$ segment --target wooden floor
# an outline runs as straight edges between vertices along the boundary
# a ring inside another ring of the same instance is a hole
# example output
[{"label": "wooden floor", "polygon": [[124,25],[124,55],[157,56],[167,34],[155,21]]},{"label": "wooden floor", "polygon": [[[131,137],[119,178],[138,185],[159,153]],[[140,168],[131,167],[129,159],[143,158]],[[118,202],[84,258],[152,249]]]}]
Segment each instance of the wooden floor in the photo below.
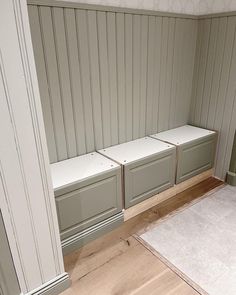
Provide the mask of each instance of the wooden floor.
[{"label": "wooden floor", "polygon": [[72,287],[61,294],[66,295],[71,295],[75,294],[82,295],[113,295],[136,294],[143,295],[147,294],[168,295],[197,295],[198,293],[134,238],[133,235],[146,227],[158,219],[203,195],[207,192],[222,184],[222,182],[212,177],[141,214],[129,220],[117,229],[106,235],[92,242],[81,249],[64,257],[65,267],[71,278],[72,282]]}]

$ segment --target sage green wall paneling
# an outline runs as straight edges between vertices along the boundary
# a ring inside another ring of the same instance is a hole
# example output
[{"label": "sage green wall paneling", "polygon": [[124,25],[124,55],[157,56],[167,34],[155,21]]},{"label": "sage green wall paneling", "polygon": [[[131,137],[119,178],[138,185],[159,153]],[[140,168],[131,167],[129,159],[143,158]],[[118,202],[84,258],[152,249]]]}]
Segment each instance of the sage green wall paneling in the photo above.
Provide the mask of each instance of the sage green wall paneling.
[{"label": "sage green wall paneling", "polygon": [[117,40],[116,44],[117,50],[117,82],[118,86],[117,90],[118,102],[118,125],[119,143],[122,143],[126,141],[126,110],[125,97],[126,93],[125,92],[126,90],[125,83],[125,34],[124,36],[125,29],[124,24],[125,26],[125,18],[123,13],[117,13],[116,16],[116,34]]},{"label": "sage green wall paneling", "polygon": [[197,20],[189,18],[182,18],[178,15],[168,16],[139,14],[134,11],[120,12],[100,10],[72,8],[55,6],[51,3],[47,6],[29,4],[29,14],[36,62],[49,150],[50,161],[54,162],[120,143],[128,141],[188,123],[189,112],[197,30]]},{"label": "sage green wall paneling", "polygon": [[107,30],[108,46],[108,70],[110,82],[109,87],[110,102],[111,114],[111,145],[113,145],[118,144],[119,140],[118,135],[118,105],[117,82],[117,62],[116,55],[117,57],[116,48],[116,14],[111,12],[107,14]]},{"label": "sage green wall paneling", "polygon": [[[83,97],[82,88],[80,62],[78,48],[77,30],[76,23],[76,18],[74,9],[65,9],[64,14],[67,40],[68,47],[67,45],[69,63],[71,92],[72,93],[73,107],[75,125],[75,129],[77,152],[78,154],[82,154],[86,153],[86,148],[85,125],[85,119]],[[97,108],[97,115],[99,115],[99,108]],[[99,98],[96,100],[99,101]]]},{"label": "sage green wall paneling", "polygon": [[[189,115],[191,103],[191,100],[189,100],[189,96],[191,96],[192,86],[192,82],[193,76],[189,74],[191,73],[194,67],[195,49],[195,43],[196,39],[197,27],[194,22],[189,23],[184,18],[179,20],[180,31],[183,32],[180,47],[181,45],[180,52],[181,56],[180,60],[180,64],[178,68],[178,77],[176,98],[175,103],[176,103],[175,114],[175,119],[174,124],[181,126],[185,124],[185,122],[189,122]],[[171,125],[169,128],[173,128]]]},{"label": "sage green wall paneling", "polygon": [[76,18],[78,45],[79,56],[81,72],[81,79],[82,85],[81,85],[83,96],[84,113],[85,113],[84,117],[85,121],[85,135],[87,152],[93,151],[95,147],[94,136],[94,129],[93,114],[97,111],[93,109],[92,104],[91,86],[92,82],[90,78],[91,76],[91,67],[89,55],[89,44],[87,18],[87,11],[83,10],[76,10],[75,12]]},{"label": "sage green wall paneling", "polygon": [[[152,124],[154,105],[153,107],[154,93],[153,91],[154,87],[154,70],[155,50],[155,28],[156,18],[153,16],[149,16],[148,25],[148,48],[147,55],[148,53],[147,60],[147,83],[146,104],[146,129],[145,131],[149,134],[153,133],[152,128]],[[157,83],[160,81],[156,81]]]},{"label": "sage green wall paneling", "polygon": [[[62,160],[68,158],[68,154],[65,131],[65,122],[66,118],[63,113],[61,91],[61,85],[59,75],[59,63],[57,51],[57,45],[55,35],[55,20],[52,8],[46,7],[39,7],[41,30],[42,38],[43,42],[44,56],[47,72],[46,73],[47,77],[50,96],[52,116],[52,119],[54,123],[54,130],[56,142],[58,160]],[[47,129],[48,122],[46,122],[46,131]]]},{"label": "sage green wall paneling", "polygon": [[236,45],[235,40],[236,16],[225,17],[225,16],[215,18],[209,19],[199,20],[199,32],[198,37],[201,41],[197,49],[195,62],[194,79],[195,83],[193,88],[192,97],[192,103],[190,119],[191,123],[203,127],[219,131],[218,146],[216,156],[216,167],[215,172],[216,176],[224,179],[230,163],[230,159],[233,142],[234,134],[236,127],[236,100],[235,96],[236,90],[235,78],[236,72]]},{"label": "sage green wall paneling", "polygon": [[132,49],[133,41],[133,30],[132,15],[126,13],[125,18],[124,30],[125,38],[125,45],[124,43],[125,49],[125,119],[126,125],[125,123],[126,134],[125,141],[133,140],[132,139],[133,126],[132,123],[133,118],[132,103],[133,89],[132,85],[133,63],[132,53],[133,47]]},{"label": "sage green wall paneling", "polygon": [[35,59],[37,68],[38,79],[41,97],[41,101],[44,118],[45,126],[47,130],[46,132],[48,149],[49,153],[50,160],[53,162],[57,161],[58,158],[56,141],[55,134],[54,130],[55,130],[53,118],[52,113],[52,102],[50,96],[48,84],[48,80],[46,68],[47,66],[45,61],[43,43],[40,22],[41,22],[40,18],[39,9],[35,6],[28,6],[29,13],[31,17],[30,16],[31,28],[31,33],[38,42],[33,42],[34,53],[37,58]]},{"label": "sage green wall paneling", "polygon": [[101,91],[100,85],[99,66],[99,48],[97,40],[98,29],[97,26],[97,19],[95,11],[89,11],[87,16],[88,26],[88,32],[89,52],[91,72],[91,78],[90,76],[91,81],[92,103],[94,111],[93,115],[94,123],[94,130],[96,146],[103,147],[103,137],[102,114]]},{"label": "sage green wall paneling", "polygon": [[59,8],[53,8],[52,12],[54,24],[54,34],[56,45],[56,50],[58,66],[58,71],[60,88],[64,123],[68,157],[73,157],[77,154],[75,133],[74,122],[73,109],[73,105],[71,91],[70,82],[69,65],[67,49],[67,42],[66,37],[65,22],[61,21],[64,17],[63,10]]},{"label": "sage green wall paneling", "polygon": [[140,103],[139,124],[139,137],[141,137],[145,136],[146,132],[146,126],[145,122],[146,118],[146,105],[147,75],[147,62],[148,42],[148,16],[143,16],[141,19],[141,58],[140,65],[141,69],[140,84]]}]

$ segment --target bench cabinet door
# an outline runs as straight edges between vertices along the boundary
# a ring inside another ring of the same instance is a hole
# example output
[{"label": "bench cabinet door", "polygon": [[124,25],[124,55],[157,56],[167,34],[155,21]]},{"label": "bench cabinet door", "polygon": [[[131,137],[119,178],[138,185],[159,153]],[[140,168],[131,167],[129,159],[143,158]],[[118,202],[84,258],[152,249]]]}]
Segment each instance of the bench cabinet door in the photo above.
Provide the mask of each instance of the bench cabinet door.
[{"label": "bench cabinet door", "polygon": [[124,170],[125,194],[125,208],[132,206],[174,185],[175,175],[176,155],[175,148],[169,150],[136,162],[134,163],[125,165]]},{"label": "bench cabinet door", "polygon": [[56,197],[56,201],[59,223],[61,234],[61,238],[64,239],[110,217],[116,213],[121,212],[122,208],[121,183],[121,171],[117,169],[115,173],[111,173],[90,179],[90,181],[82,182],[77,189],[63,195]]},{"label": "bench cabinet door", "polygon": [[214,166],[214,162],[216,147],[217,138],[217,134],[214,134],[198,140],[195,140],[190,143],[185,144],[178,147],[177,152],[177,156],[178,160],[177,169],[176,183],[179,183],[190,178],[207,170]]}]

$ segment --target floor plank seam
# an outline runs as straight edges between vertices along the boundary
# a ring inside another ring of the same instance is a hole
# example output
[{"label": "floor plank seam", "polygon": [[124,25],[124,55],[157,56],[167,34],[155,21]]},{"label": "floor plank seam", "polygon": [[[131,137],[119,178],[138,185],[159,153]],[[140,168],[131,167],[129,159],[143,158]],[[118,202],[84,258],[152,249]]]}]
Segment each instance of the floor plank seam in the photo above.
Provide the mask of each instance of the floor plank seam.
[{"label": "floor plank seam", "polygon": [[[88,275],[92,273],[105,265],[110,263],[110,262],[123,254],[125,253],[122,251],[118,251],[120,252],[116,255],[112,257],[105,262],[96,267],[87,273],[77,279],[77,281],[82,279]],[[132,247],[129,242],[129,245],[128,242],[128,241],[124,239],[122,239],[123,241],[127,243],[129,247],[132,248]],[[135,245],[133,246],[134,248],[135,246]]]}]

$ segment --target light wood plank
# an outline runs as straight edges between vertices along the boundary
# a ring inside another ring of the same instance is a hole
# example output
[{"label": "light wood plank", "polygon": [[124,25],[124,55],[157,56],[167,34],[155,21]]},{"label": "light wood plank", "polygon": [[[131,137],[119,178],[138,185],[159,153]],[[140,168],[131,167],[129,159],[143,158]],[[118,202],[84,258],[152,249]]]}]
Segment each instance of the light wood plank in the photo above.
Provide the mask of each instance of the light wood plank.
[{"label": "light wood plank", "polygon": [[180,285],[182,284],[182,281],[176,274],[169,270],[166,270],[159,274],[155,277],[149,281],[148,281],[138,289],[131,293],[133,295],[141,295],[145,294],[154,295],[156,294],[161,295],[165,295],[172,291],[171,290],[175,289]]},{"label": "light wood plank", "polygon": [[138,244],[133,247],[131,247],[124,253],[119,255],[103,265],[100,268],[93,271],[79,280],[77,284],[72,287],[76,292],[77,290],[81,294],[93,294],[96,292],[97,295],[102,294],[129,294],[136,289],[144,284],[148,280],[152,279],[156,274],[165,270],[165,266],[162,262],[155,259],[152,253],[145,249],[141,244]]},{"label": "light wood plank", "polygon": [[184,283],[183,283],[181,284],[180,284],[175,288],[168,293],[167,295],[196,295],[199,293],[193,289],[193,288],[188,285]]}]

